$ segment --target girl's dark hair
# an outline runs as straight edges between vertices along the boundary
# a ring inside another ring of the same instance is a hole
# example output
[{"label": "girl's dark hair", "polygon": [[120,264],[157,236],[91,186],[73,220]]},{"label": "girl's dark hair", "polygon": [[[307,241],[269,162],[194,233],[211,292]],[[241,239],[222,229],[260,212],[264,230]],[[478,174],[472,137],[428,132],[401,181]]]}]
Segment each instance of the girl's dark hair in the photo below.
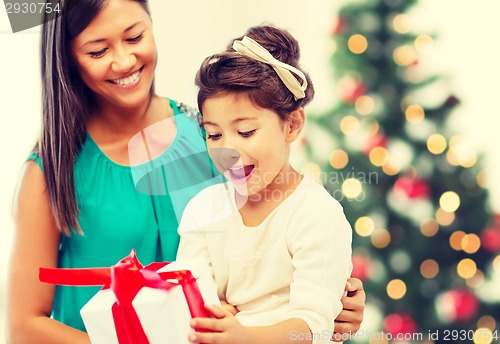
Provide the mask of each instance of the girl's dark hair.
[{"label": "girl's dark hair", "polygon": [[[61,10],[60,15],[54,18],[46,18],[42,26],[41,49],[42,97],[43,101],[42,130],[39,142],[35,148],[41,158],[51,209],[58,229],[68,235],[72,231],[82,233],[77,219],[79,212],[75,194],[74,177],[74,162],[86,137],[86,129],[85,124],[94,103],[92,91],[85,85],[72,61],[70,42],[83,31],[98,14],[108,0],[47,0],[55,9],[57,4]],[[147,0],[134,0],[140,3],[149,14]]]},{"label": "girl's dark hair", "polygon": [[[195,78],[195,82],[199,89],[198,94],[198,106],[201,113],[203,104],[207,99],[223,93],[242,93],[249,97],[253,104],[259,107],[275,111],[282,120],[286,120],[292,111],[304,106],[312,100],[314,95],[314,88],[309,76],[299,67],[300,50],[297,40],[287,31],[270,26],[257,26],[249,29],[246,34],[231,41],[225,52],[207,57],[203,62]],[[308,85],[305,91],[305,98],[295,100],[294,96],[286,87],[271,66],[240,54],[232,48],[234,40],[240,40],[245,36],[250,37],[270,52],[273,57],[302,71],[306,76]]]}]

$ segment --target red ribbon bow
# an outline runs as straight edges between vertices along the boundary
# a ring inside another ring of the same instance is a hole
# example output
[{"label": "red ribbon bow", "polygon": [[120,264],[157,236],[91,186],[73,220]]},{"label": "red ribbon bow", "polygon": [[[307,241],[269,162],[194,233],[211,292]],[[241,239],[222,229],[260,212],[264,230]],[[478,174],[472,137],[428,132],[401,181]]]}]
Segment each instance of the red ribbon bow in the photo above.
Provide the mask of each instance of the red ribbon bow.
[{"label": "red ribbon bow", "polygon": [[[95,286],[104,285],[103,289],[111,289],[115,295],[117,300],[112,307],[112,312],[119,344],[150,344],[132,303],[138,292],[144,287],[167,290],[176,286],[181,285],[189,307],[191,317],[210,317],[204,306],[203,299],[195,279],[189,270],[184,270],[158,273],[157,270],[169,264],[168,262],[160,263],[156,262],[144,267],[138,260],[134,249],[130,254],[115,265],[109,268],[85,268],[81,269],[39,268],[39,278],[41,282],[60,285],[79,286]],[[179,283],[166,282],[166,279],[176,279]]]}]

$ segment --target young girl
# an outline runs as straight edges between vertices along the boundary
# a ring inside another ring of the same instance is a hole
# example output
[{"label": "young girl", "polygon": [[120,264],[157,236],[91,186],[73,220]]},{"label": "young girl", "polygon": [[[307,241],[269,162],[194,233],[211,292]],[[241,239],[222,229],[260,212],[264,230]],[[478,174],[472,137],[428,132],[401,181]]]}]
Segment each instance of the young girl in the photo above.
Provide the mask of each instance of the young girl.
[{"label": "young girl", "polygon": [[239,311],[234,317],[231,307],[207,307],[217,319],[192,319],[192,328],[212,330],[216,333],[197,332],[190,335],[190,341],[204,343],[329,343],[334,327],[334,319],[342,309],[340,300],[344,291],[344,285],[351,272],[351,228],[344,215],[341,206],[321,185],[297,172],[289,163],[290,145],[299,136],[304,124],[304,106],[312,99],[314,92],[310,79],[299,67],[299,47],[297,42],[287,31],[267,26],[252,28],[223,53],[208,57],[203,63],[196,77],[196,83],[199,88],[198,101],[210,156],[217,167],[228,179],[228,183],[211,186],[193,198],[187,207],[179,227],[181,239],[177,256],[179,260],[203,257],[212,270],[218,289],[219,297]]},{"label": "young girl", "polygon": [[[79,311],[100,287],[56,287],[38,282],[38,270],[40,266],[71,268],[111,266],[135,248],[142,263],[175,260],[179,237],[177,232],[178,220],[185,204],[196,192],[189,185],[203,186],[209,158],[194,115],[181,104],[154,94],[154,82],[157,53],[147,2],[143,0],[47,0],[54,5],[60,3],[61,15],[45,23],[42,28],[42,72],[43,110],[42,133],[38,146],[28,162],[19,192],[15,220],[16,232],[8,278],[7,317],[7,343],[89,343]],[[353,280],[352,290],[359,289],[355,297],[345,298],[346,309],[339,317],[346,326],[341,332],[357,331],[362,316],[364,296],[359,280]],[[154,184],[164,173],[178,178],[166,188],[162,183]],[[138,142],[149,141],[148,154],[137,154]]]}]

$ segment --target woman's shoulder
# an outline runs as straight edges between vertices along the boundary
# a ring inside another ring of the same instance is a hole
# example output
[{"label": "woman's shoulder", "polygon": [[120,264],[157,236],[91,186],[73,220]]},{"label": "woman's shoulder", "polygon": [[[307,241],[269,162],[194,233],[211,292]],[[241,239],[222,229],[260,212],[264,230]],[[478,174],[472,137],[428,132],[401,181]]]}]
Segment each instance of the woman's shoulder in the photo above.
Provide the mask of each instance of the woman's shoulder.
[{"label": "woman's shoulder", "polygon": [[37,147],[35,147],[30,154],[27,159],[28,162],[32,161],[36,162],[36,163],[41,170],[43,171],[42,163],[41,158],[39,151]]},{"label": "woman's shoulder", "polygon": [[201,118],[201,114],[197,108],[183,102],[178,101],[170,99],[169,100],[170,104],[174,110],[174,115],[176,115],[181,114],[190,119],[194,121],[199,122]]}]

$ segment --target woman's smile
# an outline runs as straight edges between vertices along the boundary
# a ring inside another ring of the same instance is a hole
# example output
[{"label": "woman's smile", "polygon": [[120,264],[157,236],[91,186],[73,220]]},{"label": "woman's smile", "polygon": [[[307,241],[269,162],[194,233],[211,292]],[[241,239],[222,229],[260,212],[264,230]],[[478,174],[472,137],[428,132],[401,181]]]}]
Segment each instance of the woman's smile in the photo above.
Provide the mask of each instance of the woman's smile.
[{"label": "woman's smile", "polygon": [[118,79],[110,80],[106,80],[109,82],[121,88],[128,89],[132,88],[138,84],[139,83],[144,66],[140,68],[140,69],[133,73],[127,76]]}]

